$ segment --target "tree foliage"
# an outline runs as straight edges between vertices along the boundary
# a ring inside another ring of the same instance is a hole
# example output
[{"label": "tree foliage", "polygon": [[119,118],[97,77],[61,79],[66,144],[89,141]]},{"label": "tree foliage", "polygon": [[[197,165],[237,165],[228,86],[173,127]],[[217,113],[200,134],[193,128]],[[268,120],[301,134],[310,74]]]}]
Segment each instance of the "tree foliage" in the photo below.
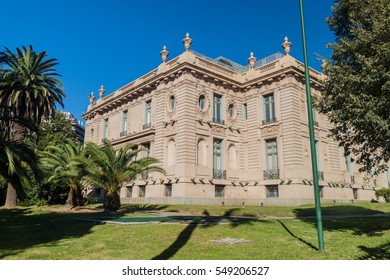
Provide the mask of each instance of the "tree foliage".
[{"label": "tree foliage", "polygon": [[324,72],[326,76],[324,95],[319,104],[320,112],[325,113],[333,124],[332,134],[345,149],[346,154],[352,153],[357,163],[362,165],[361,171],[380,173],[387,169],[387,163],[390,159],[390,9],[389,0],[336,0],[333,9],[333,16],[327,19],[328,23],[336,38],[335,42],[329,45],[332,50],[331,58],[324,64]]},{"label": "tree foliage", "polygon": [[120,200],[118,192],[125,183],[135,180],[138,175],[144,174],[147,172],[160,172],[164,173],[164,170],[156,166],[152,166],[159,161],[151,157],[141,157],[139,154],[144,150],[140,149],[135,149],[132,144],[128,144],[116,151],[109,141],[105,140],[102,147],[90,142],[86,146],[86,154],[91,162],[89,175],[87,177],[92,184],[102,187],[106,191],[104,205],[105,211],[117,211],[120,206]]},{"label": "tree foliage", "polygon": [[71,208],[84,205],[85,200],[82,193],[86,185],[84,178],[87,174],[87,161],[85,157],[84,146],[77,142],[71,139],[65,139],[62,143],[55,145],[48,146],[43,152],[40,161],[40,166],[46,173],[48,183],[64,183],[69,187],[68,202]]},{"label": "tree foliage", "polygon": [[[62,101],[65,95],[62,90],[63,86],[57,78],[59,76],[54,67],[58,64],[56,58],[47,58],[47,52],[42,52],[38,53],[31,46],[27,47],[17,48],[15,53],[7,48],[0,53],[0,63],[5,64],[5,68],[0,70],[0,115],[4,116],[0,123],[1,134],[6,136],[8,142],[5,144],[13,144],[22,145],[27,131],[33,126],[38,126],[42,120],[53,116],[57,105],[63,105]],[[22,190],[20,182],[19,172],[15,172],[8,180],[8,186],[6,202],[6,206],[16,206],[17,194]],[[23,162],[18,153],[12,155],[17,162]],[[26,125],[30,123],[32,126]]]}]

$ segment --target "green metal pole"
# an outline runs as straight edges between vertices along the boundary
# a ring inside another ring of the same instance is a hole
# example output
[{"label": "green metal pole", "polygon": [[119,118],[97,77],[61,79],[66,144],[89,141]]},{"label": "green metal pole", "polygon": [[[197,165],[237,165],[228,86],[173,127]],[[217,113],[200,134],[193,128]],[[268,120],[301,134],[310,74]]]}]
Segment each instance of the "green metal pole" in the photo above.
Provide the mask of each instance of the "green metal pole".
[{"label": "green metal pole", "polygon": [[311,160],[313,177],[314,193],[315,200],[316,218],[317,231],[318,237],[319,251],[324,252],[323,228],[322,227],[322,218],[320,200],[320,196],[318,180],[318,171],[316,149],[315,141],[314,126],[312,110],[312,102],[310,88],[310,81],[308,63],[306,45],[306,39],[304,21],[304,16],[302,0],[299,0],[300,10],[301,25],[304,59],[305,79],[306,89],[307,107],[309,127],[310,144],[311,154]]}]

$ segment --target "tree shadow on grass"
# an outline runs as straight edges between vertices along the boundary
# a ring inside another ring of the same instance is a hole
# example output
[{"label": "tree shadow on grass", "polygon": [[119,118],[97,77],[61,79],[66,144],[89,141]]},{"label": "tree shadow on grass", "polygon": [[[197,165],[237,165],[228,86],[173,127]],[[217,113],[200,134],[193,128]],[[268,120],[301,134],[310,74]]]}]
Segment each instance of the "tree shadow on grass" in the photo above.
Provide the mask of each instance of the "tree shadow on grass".
[{"label": "tree shadow on grass", "polygon": [[[386,214],[385,212],[374,210],[360,206],[348,205],[346,206],[341,205],[337,206],[332,206],[322,207],[321,211],[322,213],[323,229],[329,231],[352,231],[354,235],[361,236],[361,235],[372,236],[381,236],[386,231],[390,230],[390,220],[388,216],[382,216]],[[315,212],[315,207],[312,208],[299,208],[294,210],[296,217],[304,221],[316,225]]]},{"label": "tree shadow on grass", "polygon": [[[322,207],[322,223],[324,231],[343,232],[350,231],[354,235],[358,236],[373,237],[381,237],[386,232],[390,230],[390,217],[381,211],[369,209],[361,206],[347,205],[349,206],[338,205],[340,206],[334,206]],[[379,246],[371,248],[364,246],[359,246],[357,247],[366,254],[360,258],[362,259],[390,259],[390,244],[389,242]],[[316,226],[315,212],[315,208],[308,208],[306,209],[295,209],[294,212],[299,219]]]},{"label": "tree shadow on grass", "polygon": [[214,226],[223,223],[228,223],[230,226],[235,227],[246,224],[253,224],[253,222],[268,222],[265,220],[257,220],[254,216],[248,217],[235,217],[231,215],[236,209],[230,209],[221,216],[211,216],[207,210],[204,210],[203,215],[205,215],[200,217],[198,216],[193,217],[183,231],[181,231],[174,242],[168,247],[164,251],[152,258],[152,260],[167,260],[173,257],[179,250],[185,246],[190,239],[194,231],[197,227],[201,227],[205,228]]},{"label": "tree shadow on grass", "polygon": [[390,258],[390,242],[388,242],[378,246],[370,248],[370,247],[363,246],[359,246],[358,248],[365,253],[365,254],[358,259],[363,260],[389,260]]},{"label": "tree shadow on grass", "polygon": [[81,213],[76,211],[68,212],[60,212],[46,211],[32,210],[32,208],[0,208],[0,259],[19,254],[32,247],[42,245],[46,247],[55,246],[61,246],[57,243],[64,239],[81,237],[91,233],[91,230],[97,223],[86,223],[75,219],[93,217],[98,213]]}]

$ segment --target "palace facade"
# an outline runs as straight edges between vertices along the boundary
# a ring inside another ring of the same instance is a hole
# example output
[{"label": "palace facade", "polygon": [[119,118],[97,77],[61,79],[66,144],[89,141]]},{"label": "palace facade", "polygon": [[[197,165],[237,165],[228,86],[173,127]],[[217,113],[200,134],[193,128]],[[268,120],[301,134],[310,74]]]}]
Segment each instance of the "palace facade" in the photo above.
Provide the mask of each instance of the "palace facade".
[{"label": "palace facade", "polygon": [[[167,174],[149,173],[123,187],[120,193],[122,203],[204,204],[227,205],[300,205],[314,202],[304,76],[304,65],[290,55],[290,43],[286,37],[282,45],[285,54],[277,53],[259,60],[251,53],[246,67],[223,57],[212,59],[191,49],[192,40],[187,33],[183,41],[185,52],[168,62],[169,53],[165,46],[161,52],[162,62],[157,68],[106,96],[103,86],[98,90],[98,100],[91,92],[89,109],[83,116],[86,120],[85,140],[99,144],[107,137],[114,146],[119,147],[129,142],[146,149],[145,155],[150,155],[158,159]],[[386,174],[376,177],[358,172],[358,167],[350,157],[345,157],[344,152],[335,141],[328,137],[331,126],[326,117],[314,111],[315,134],[321,199],[326,202],[369,201],[375,198],[375,188],[389,186]],[[323,88],[323,74],[310,68],[311,93],[314,97],[320,95]]]}]

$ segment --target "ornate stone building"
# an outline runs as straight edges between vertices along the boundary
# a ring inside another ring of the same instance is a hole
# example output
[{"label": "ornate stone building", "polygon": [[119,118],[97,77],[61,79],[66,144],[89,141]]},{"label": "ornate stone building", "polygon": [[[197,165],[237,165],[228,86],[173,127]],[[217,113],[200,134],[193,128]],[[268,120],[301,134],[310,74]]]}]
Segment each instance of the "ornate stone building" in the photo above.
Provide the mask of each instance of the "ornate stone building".
[{"label": "ornate stone building", "polygon": [[[190,49],[192,41],[188,34],[183,40],[185,52],[168,62],[169,53],[165,46],[161,52],[162,62],[157,68],[106,96],[102,85],[98,92],[100,97],[96,100],[92,92],[87,112],[83,116],[86,120],[85,140],[100,143],[106,137],[117,147],[129,142],[146,148],[148,154],[158,159],[168,174],[149,174],[123,187],[120,194],[123,203],[142,203],[256,205],[265,204],[294,205],[314,202],[310,156],[303,64],[290,55],[290,43],[286,37],[282,45],[285,54],[277,53],[260,60],[251,53],[246,67],[223,57],[213,59]],[[374,188],[388,185],[386,176],[376,177],[358,172],[358,168],[328,136],[330,125],[325,116],[314,113],[316,144],[318,156],[319,180],[322,201],[355,201],[375,199]],[[312,96],[321,95],[323,74],[310,69]]]}]

